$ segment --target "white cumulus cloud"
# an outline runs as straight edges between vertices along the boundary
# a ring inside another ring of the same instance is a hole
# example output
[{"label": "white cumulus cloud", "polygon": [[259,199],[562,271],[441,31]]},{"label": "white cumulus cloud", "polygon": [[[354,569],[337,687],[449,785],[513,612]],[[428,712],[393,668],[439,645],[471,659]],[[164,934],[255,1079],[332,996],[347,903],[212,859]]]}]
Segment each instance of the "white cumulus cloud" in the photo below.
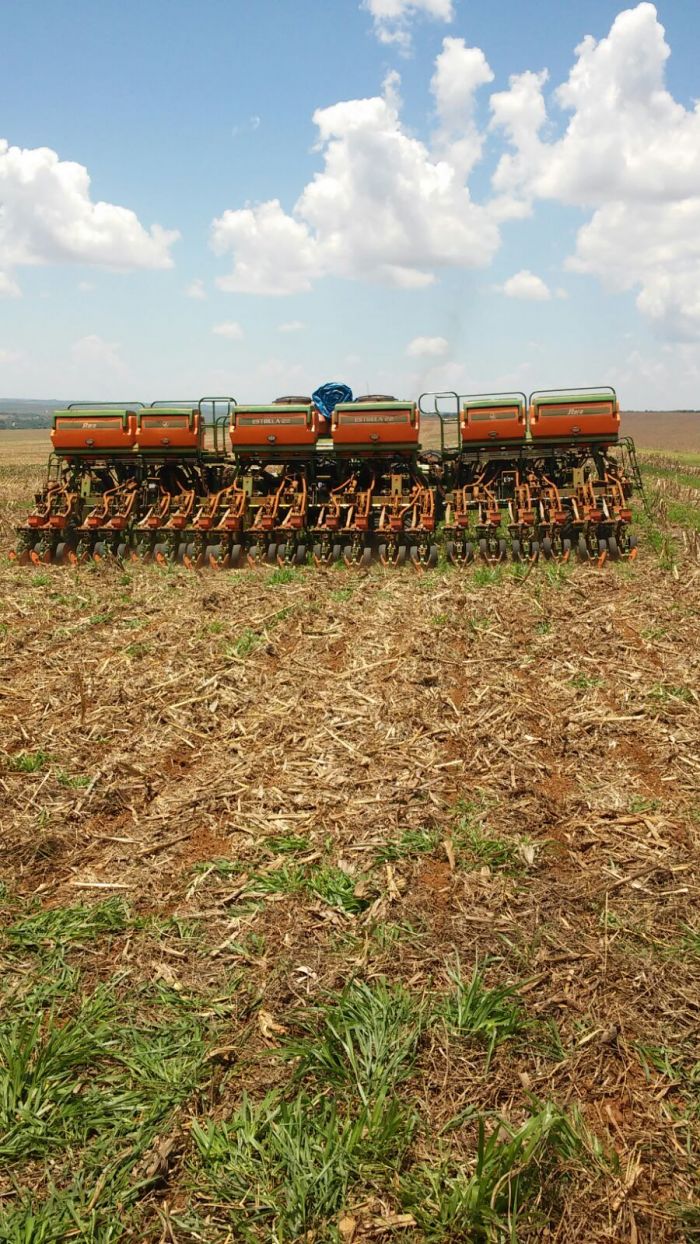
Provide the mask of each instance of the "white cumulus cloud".
[{"label": "white cumulus cloud", "polygon": [[[509,221],[532,214],[544,200],[572,208],[583,217],[567,269],[596,277],[610,290],[635,292],[639,310],[667,339],[700,339],[700,103],[688,108],[670,94],[664,77],[670,51],[654,5],[645,1],[619,13],[604,37],[586,35],[577,47],[567,80],[550,90],[548,69],[539,65],[511,76],[508,87],[490,94],[491,120],[485,127],[479,123],[478,96],[494,79],[483,51],[456,37],[445,37],[429,84],[435,105],[431,138],[421,139],[403,123],[398,73],[388,74],[382,95],[338,102],[315,112],[320,166],[289,211],[278,199],[230,208],[212,223],[211,243],[218,255],[232,255],[232,268],[217,280],[220,289],[279,296],[307,291],[323,276],[374,282],[409,290],[427,287],[446,269],[487,268],[500,245],[500,230]],[[448,22],[453,15],[452,0],[365,0],[365,6],[387,39],[419,14]],[[567,296],[559,285],[552,291],[525,266],[505,283],[504,294],[535,299]],[[490,194],[484,203],[473,200],[467,181],[489,142],[498,156]]]},{"label": "white cumulus cloud", "polygon": [[299,320],[294,320],[285,322],[278,325],[278,330],[280,333],[289,334],[299,332],[305,328],[304,322]]},{"label": "white cumulus cloud", "polygon": [[119,376],[127,371],[121,355],[119,343],[107,341],[98,334],[89,334],[77,340],[72,346],[70,351],[73,362],[89,374],[98,374],[104,370]]},{"label": "white cumulus cloud", "polygon": [[463,177],[467,176],[482,154],[484,135],[478,128],[474,116],[477,89],[493,81],[494,76],[481,48],[467,46],[463,38],[448,37],[443,40],[443,47],[435,62],[435,70],[431,83],[431,90],[434,96],[439,126],[434,138],[435,147]]},{"label": "white cumulus cloud", "polygon": [[14,279],[4,272],[0,271],[0,297],[21,297],[21,292],[20,287]]},{"label": "white cumulus cloud", "polygon": [[63,263],[93,264],[118,269],[155,269],[172,267],[170,248],[179,235],[156,224],[146,230],[132,210],[106,202],[91,200],[90,179],[85,166],[60,159],[56,152],[48,148],[21,149],[0,138],[0,263],[6,274],[18,266]]},{"label": "white cumulus cloud", "polygon": [[195,278],[190,282],[185,291],[187,297],[196,300],[205,300],[207,296],[203,280],[200,278]]},{"label": "white cumulus cloud", "polygon": [[[426,144],[407,132],[401,121],[397,74],[388,75],[383,96],[339,102],[314,114],[324,166],[303,190],[290,215],[276,198],[256,206],[228,210],[212,223],[212,247],[219,254],[233,253],[233,271],[216,282],[227,291],[272,295],[304,292],[323,275],[378,282],[401,288],[420,288],[434,282],[436,271],[447,267],[476,268],[488,265],[500,242],[498,228],[487,208],[473,202],[462,172],[447,155],[434,154]],[[472,65],[470,90],[449,91],[442,81],[434,85],[439,114],[443,122],[442,143],[454,122],[455,112],[470,116],[469,92],[487,80],[488,66],[480,62]]]},{"label": "white cumulus cloud", "polygon": [[505,281],[502,287],[502,291],[507,297],[535,301],[542,301],[551,299],[551,293],[544,280],[527,269],[523,269],[516,273]]},{"label": "white cumulus cloud", "polygon": [[454,7],[453,0],[362,0],[361,7],[372,15],[375,35],[383,44],[397,44],[401,50],[406,51],[410,48],[410,25],[413,18],[421,16],[444,22],[451,22],[454,17]]},{"label": "white cumulus cloud", "polygon": [[554,93],[554,102],[570,116],[560,138],[548,138],[551,123],[543,93],[547,72],[519,74],[511,79],[509,90],[492,96],[493,126],[503,131],[513,149],[500,159],[493,182],[497,192],[515,212],[539,199],[549,199],[592,211],[578,233],[575,251],[567,265],[575,271],[593,274],[612,290],[636,290],[639,310],[657,325],[663,335],[681,340],[700,336],[700,105],[688,109],[672,97],[665,84],[665,67],[670,51],[654,5],[646,2],[618,13],[607,36],[598,40],[588,34],[579,45],[569,77]]},{"label": "white cumulus cloud", "polygon": [[213,326],[212,331],[214,335],[220,336],[230,340],[238,340],[242,339],[244,335],[243,330],[240,324],[232,321],[228,321]]},{"label": "white cumulus cloud", "polygon": [[410,357],[443,357],[449,352],[449,344],[446,338],[439,336],[432,337],[424,336],[418,336],[409,343],[406,349],[406,355]]}]

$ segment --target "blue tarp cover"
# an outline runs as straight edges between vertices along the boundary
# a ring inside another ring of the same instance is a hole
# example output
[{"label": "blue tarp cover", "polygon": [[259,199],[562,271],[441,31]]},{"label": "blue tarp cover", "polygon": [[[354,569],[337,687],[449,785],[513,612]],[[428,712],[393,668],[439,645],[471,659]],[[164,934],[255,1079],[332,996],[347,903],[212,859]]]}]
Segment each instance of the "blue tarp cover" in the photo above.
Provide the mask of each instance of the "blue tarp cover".
[{"label": "blue tarp cover", "polygon": [[352,390],[345,384],[334,382],[329,382],[320,386],[312,395],[312,400],[320,412],[329,420],[336,405],[340,403],[349,402],[353,400]]}]

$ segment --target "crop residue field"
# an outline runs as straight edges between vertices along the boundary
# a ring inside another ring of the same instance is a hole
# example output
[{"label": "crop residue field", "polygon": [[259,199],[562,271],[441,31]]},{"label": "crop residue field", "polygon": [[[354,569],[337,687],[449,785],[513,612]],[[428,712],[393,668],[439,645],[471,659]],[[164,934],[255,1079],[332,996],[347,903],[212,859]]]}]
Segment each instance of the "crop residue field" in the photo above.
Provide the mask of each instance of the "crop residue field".
[{"label": "crop residue field", "polygon": [[700,1132],[698,1034],[700,770],[700,472],[666,459],[644,465],[651,510],[637,515],[642,545],[638,562],[595,569],[571,566],[441,568],[432,572],[288,568],[219,573],[127,565],[20,569],[7,562],[13,522],[30,501],[42,454],[30,449],[0,460],[2,723],[2,1045],[0,1049],[0,1238],[9,1240],[286,1241],[679,1241],[698,1237],[695,1154]]}]

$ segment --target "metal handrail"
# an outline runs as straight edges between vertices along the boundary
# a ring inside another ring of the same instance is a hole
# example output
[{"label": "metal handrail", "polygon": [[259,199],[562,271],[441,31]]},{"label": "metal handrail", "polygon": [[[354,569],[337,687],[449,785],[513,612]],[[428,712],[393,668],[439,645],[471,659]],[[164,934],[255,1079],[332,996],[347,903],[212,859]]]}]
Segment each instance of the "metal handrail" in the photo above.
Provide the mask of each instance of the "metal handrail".
[{"label": "metal handrail", "polygon": [[[454,391],[438,391],[434,392],[425,392],[420,395],[418,401],[418,407],[421,414],[428,416],[435,415],[450,419],[453,416],[445,415],[439,411],[437,404],[440,398],[454,398],[456,403],[455,416],[457,416],[459,407],[459,395]],[[433,398],[433,410],[425,409],[422,403],[425,398]]]},{"label": "metal handrail", "polygon": [[520,391],[501,391],[493,393],[489,392],[481,393],[463,394],[459,396],[460,404],[465,405],[469,402],[478,399],[487,398],[492,399],[495,403],[504,398],[522,398],[524,409],[526,409],[528,404],[528,400],[524,392]]},{"label": "metal handrail", "polygon": [[[238,406],[236,399],[230,396],[219,395],[215,396],[205,396],[199,399],[197,408],[207,427],[213,431],[214,445],[214,452],[219,453],[219,426],[225,427],[230,418],[232,407]],[[204,417],[203,406],[210,405],[212,409],[212,421],[208,425]],[[216,411],[217,403],[225,403],[226,409],[224,414],[217,416]]]},{"label": "metal handrail", "polygon": [[145,409],[145,404],[141,402],[90,402],[82,401],[68,404],[65,409],[69,410],[82,408],[98,410],[101,409],[116,409],[129,411],[137,409]]},{"label": "metal handrail", "polygon": [[230,414],[231,406],[235,406],[238,404],[236,399],[230,396],[220,395],[215,396],[205,396],[199,399],[198,408],[201,414],[203,404],[212,404],[213,417],[215,417],[215,409],[217,403],[225,402],[227,405],[226,415]]},{"label": "metal handrail", "polygon": [[529,397],[529,405],[532,405],[534,399],[538,397],[555,394],[560,394],[563,396],[570,394],[585,393],[598,393],[611,395],[614,401],[617,401],[617,395],[615,390],[612,386],[606,385],[601,386],[591,386],[569,387],[554,388],[542,390],[536,390],[531,393]]},{"label": "metal handrail", "polygon": [[[426,392],[420,395],[418,401],[418,408],[421,414],[428,417],[437,416],[440,421],[440,433],[441,455],[445,453],[445,423],[455,423],[457,427],[457,449],[459,450],[461,443],[461,437],[459,423],[459,395],[454,391],[438,391],[434,392]],[[447,413],[439,410],[439,399],[454,399],[456,411]],[[432,410],[425,409],[422,403],[427,398],[433,398],[433,406]]]},{"label": "metal handrail", "polygon": [[149,409],[160,408],[165,408],[169,409],[182,408],[192,410],[197,409],[197,404],[195,400],[188,401],[184,400],[169,401],[163,400],[160,400],[149,403]]}]

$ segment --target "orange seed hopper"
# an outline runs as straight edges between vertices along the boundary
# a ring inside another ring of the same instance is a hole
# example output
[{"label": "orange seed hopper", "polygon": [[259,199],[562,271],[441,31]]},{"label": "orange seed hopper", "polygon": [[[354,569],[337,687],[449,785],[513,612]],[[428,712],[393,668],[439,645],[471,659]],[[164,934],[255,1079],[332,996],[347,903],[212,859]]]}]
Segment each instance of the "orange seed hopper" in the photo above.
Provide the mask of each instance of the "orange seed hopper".
[{"label": "orange seed hopper", "polygon": [[417,406],[413,402],[379,398],[361,398],[356,401],[338,404],[333,411],[331,433],[334,446],[362,453],[381,451],[392,448],[404,451],[417,447],[419,438],[419,415]]},{"label": "orange seed hopper", "polygon": [[202,415],[199,409],[186,409],[181,406],[167,406],[154,403],[147,409],[139,411],[137,417],[137,447],[141,452],[163,454],[182,454],[193,453],[203,448],[204,426]]},{"label": "orange seed hopper", "polygon": [[524,393],[507,393],[491,395],[479,395],[461,398],[460,425],[460,436],[462,442],[467,444],[497,442],[520,442],[526,438],[526,415],[527,403]]},{"label": "orange seed hopper", "polygon": [[280,401],[269,405],[240,405],[233,407],[230,417],[229,430],[231,444],[234,451],[251,453],[256,451],[274,454],[276,450],[292,451],[296,449],[305,450],[315,445],[319,435],[319,413],[312,404]]},{"label": "orange seed hopper", "polygon": [[530,398],[530,430],[533,439],[559,439],[577,443],[594,440],[602,443],[616,442],[619,436],[620,422],[619,405],[614,389],[606,387],[598,390],[543,391],[533,393]]},{"label": "orange seed hopper", "polygon": [[54,452],[71,454],[98,455],[102,452],[112,453],[124,451],[130,453],[135,449],[137,437],[137,415],[135,409],[82,406],[75,404],[62,411],[55,411],[52,422],[51,439]]}]

